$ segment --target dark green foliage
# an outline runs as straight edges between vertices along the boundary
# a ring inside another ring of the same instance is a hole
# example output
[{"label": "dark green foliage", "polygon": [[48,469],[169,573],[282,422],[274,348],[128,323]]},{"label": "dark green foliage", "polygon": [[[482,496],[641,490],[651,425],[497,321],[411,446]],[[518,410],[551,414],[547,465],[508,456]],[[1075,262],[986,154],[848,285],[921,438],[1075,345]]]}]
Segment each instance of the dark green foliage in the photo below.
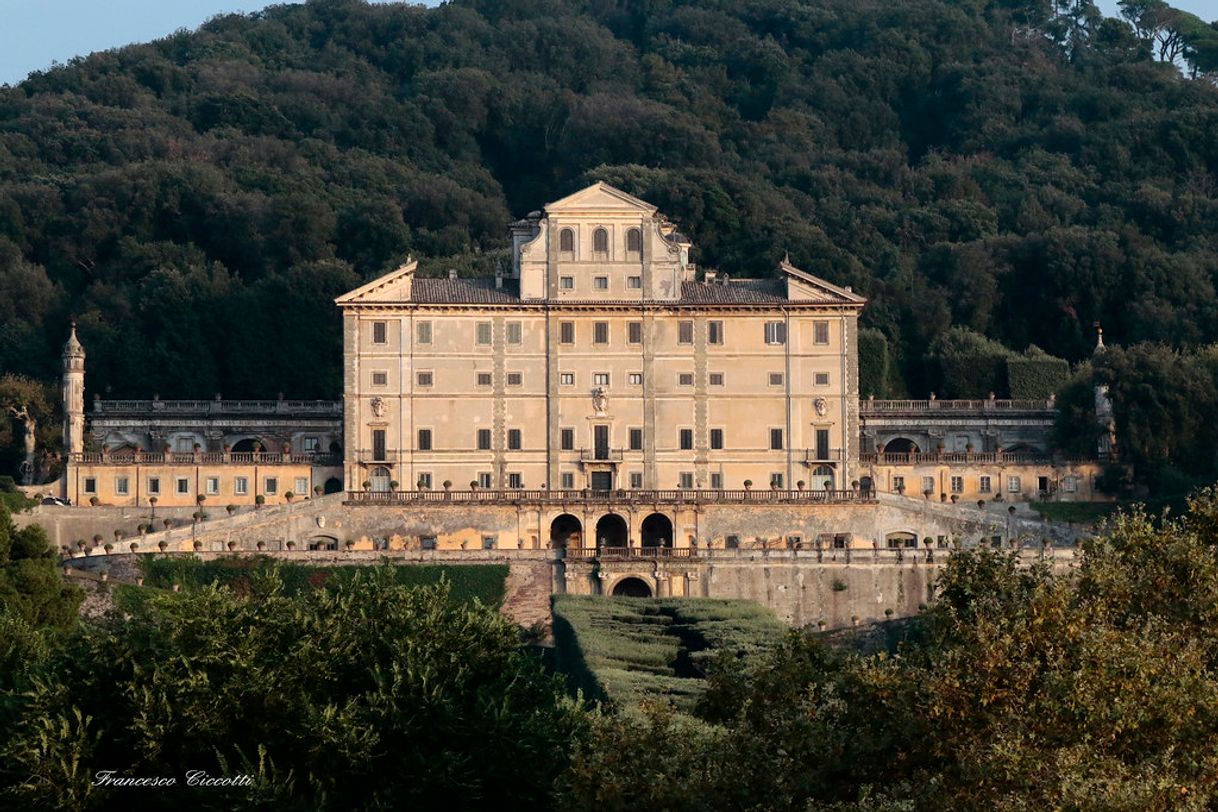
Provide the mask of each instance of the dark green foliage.
[{"label": "dark green foliage", "polygon": [[871,396],[882,398],[888,397],[888,383],[890,372],[890,362],[888,341],[886,336],[879,330],[863,328],[858,333],[859,395],[865,398]]},{"label": "dark green foliage", "polygon": [[78,587],[66,583],[57,569],[55,554],[43,528],[37,525],[30,525],[18,530],[12,521],[9,510],[4,501],[0,501],[0,615],[11,614],[33,627],[65,628],[75,624],[83,593]]},{"label": "dark green foliage", "polygon": [[966,328],[954,327],[938,338],[929,350],[938,367],[939,381],[938,396],[948,398],[984,398],[990,395],[1005,396],[1006,363],[1014,354],[1004,346]]},{"label": "dark green foliage", "polygon": [[[279,561],[266,556],[243,556],[236,555],[205,561],[190,556],[140,557],[139,564],[149,587],[169,588],[176,583],[187,589],[215,584],[230,587],[240,594],[247,594],[274,570],[285,594],[294,595],[303,590],[343,583],[356,575],[361,567],[347,566],[315,566]],[[442,580],[448,582],[453,599],[465,602],[479,600],[488,606],[497,606],[503,601],[508,565],[490,564],[486,565],[395,565],[391,567],[394,582],[406,588],[437,584]]]},{"label": "dark green foliage", "polygon": [[1055,394],[1065,385],[1070,376],[1069,364],[1064,360],[1050,356],[1031,347],[1023,356],[1007,358],[1006,365],[1007,388],[1009,397],[1019,399],[1046,399]]},{"label": "dark green foliage", "polygon": [[[331,587],[287,595],[272,571],[249,600],[219,586],[158,595],[128,609],[132,616],[85,624],[53,655],[18,721],[0,730],[0,805],[24,809],[167,809],[407,809],[532,808],[545,805],[582,724],[580,715],[534,656],[519,651],[519,630],[488,606],[453,601],[445,585],[406,589],[389,568],[365,569]],[[253,789],[107,790],[87,786],[98,768],[133,776],[183,776],[194,768],[214,775],[252,773],[257,784]]]},{"label": "dark green foliage", "polygon": [[20,512],[37,504],[34,500],[26,497],[23,492],[18,489],[12,476],[0,475],[0,502],[6,506],[10,513]]}]

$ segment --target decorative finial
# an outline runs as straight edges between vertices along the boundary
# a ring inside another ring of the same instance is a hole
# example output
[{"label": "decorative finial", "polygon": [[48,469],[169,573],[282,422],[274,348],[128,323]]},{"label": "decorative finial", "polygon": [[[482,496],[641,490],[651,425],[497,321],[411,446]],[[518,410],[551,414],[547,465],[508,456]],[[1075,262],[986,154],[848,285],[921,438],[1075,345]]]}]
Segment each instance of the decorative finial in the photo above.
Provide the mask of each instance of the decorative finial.
[{"label": "decorative finial", "polygon": [[1106,347],[1103,340],[1103,329],[1099,321],[1094,321],[1093,325],[1096,330],[1097,338],[1097,342],[1094,351],[1096,355],[1105,351]]},{"label": "decorative finial", "polygon": [[789,251],[785,251],[784,254],[783,265],[790,265]]}]

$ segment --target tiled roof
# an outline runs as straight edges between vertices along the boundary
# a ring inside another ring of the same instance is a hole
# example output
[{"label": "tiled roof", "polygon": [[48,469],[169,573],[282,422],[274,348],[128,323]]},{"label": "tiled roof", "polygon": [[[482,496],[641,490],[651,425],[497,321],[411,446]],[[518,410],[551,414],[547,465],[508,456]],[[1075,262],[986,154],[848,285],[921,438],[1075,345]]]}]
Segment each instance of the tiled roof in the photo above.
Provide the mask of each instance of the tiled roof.
[{"label": "tiled roof", "polygon": [[788,302],[782,281],[775,279],[736,279],[726,283],[683,282],[680,303],[685,304],[779,304]]},{"label": "tiled roof", "polygon": [[495,288],[495,280],[491,278],[415,278],[412,284],[412,301],[427,304],[510,304],[519,302],[516,280],[504,279],[502,289]]}]

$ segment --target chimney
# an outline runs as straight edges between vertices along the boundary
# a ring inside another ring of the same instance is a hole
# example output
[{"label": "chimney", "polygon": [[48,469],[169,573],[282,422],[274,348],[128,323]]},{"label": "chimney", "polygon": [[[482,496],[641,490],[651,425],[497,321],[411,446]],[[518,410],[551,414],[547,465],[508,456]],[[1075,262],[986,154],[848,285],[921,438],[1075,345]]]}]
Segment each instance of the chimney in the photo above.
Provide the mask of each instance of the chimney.
[{"label": "chimney", "polygon": [[454,268],[450,268],[448,272],[448,277],[451,281],[457,279],[457,270]]},{"label": "chimney", "polygon": [[495,282],[495,287],[497,290],[503,288],[503,277],[502,272],[497,270],[494,278]]},{"label": "chimney", "polygon": [[705,282],[713,284],[716,278],[716,272],[713,270],[706,270],[704,273],[704,278]]}]

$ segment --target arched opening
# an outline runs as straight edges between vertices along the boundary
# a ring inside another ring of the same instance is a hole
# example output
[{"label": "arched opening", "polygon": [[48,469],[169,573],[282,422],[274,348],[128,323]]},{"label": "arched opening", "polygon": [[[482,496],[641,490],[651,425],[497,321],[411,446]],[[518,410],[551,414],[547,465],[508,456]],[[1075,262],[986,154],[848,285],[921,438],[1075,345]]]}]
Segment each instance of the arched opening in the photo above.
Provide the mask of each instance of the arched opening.
[{"label": "arched opening", "polygon": [[603,228],[597,228],[593,234],[593,251],[597,254],[606,254],[608,251],[608,232]]},{"label": "arched opening", "polygon": [[834,489],[835,474],[834,469],[830,466],[821,465],[815,468],[812,473],[811,480],[813,489],[830,490]]},{"label": "arched opening", "polygon": [[653,513],[645,518],[641,526],[641,542],[643,547],[673,547],[673,526],[671,520],[665,515],[658,513]]},{"label": "arched opening", "polygon": [[316,536],[308,540],[307,545],[307,549],[312,550],[332,550],[336,551],[338,548],[338,539],[328,536]]},{"label": "arched opening", "polygon": [[637,253],[641,252],[641,246],[642,242],[640,229],[636,228],[629,228],[626,234],[626,250],[631,253]]},{"label": "arched opening", "polygon": [[257,451],[267,451],[267,445],[257,438],[246,438],[239,441],[233,445],[231,451],[234,453],[251,453]]},{"label": "arched opening", "polygon": [[896,454],[919,453],[920,449],[915,442],[907,438],[894,438],[884,446],[883,453],[888,454]]},{"label": "arched opening", "polygon": [[865,494],[871,493],[874,489],[874,482],[871,476],[864,476],[860,478],[859,483],[860,491]]},{"label": "arched opening", "polygon": [[328,450],[330,454],[341,455],[342,451],[342,447],[340,443],[336,440],[329,442]]},{"label": "arched opening", "polygon": [[324,482],[323,491],[326,494],[338,493],[342,491],[343,487],[342,482],[339,478],[331,477]]},{"label": "arched opening", "polygon": [[603,516],[596,525],[596,541],[598,547],[627,547],[629,534],[628,526],[624,518],[619,515],[610,513]]},{"label": "arched opening", "polygon": [[618,581],[613,587],[612,594],[615,597],[648,598],[652,597],[652,591],[650,586],[643,580],[637,577],[627,577]]},{"label": "arched opening", "polygon": [[896,532],[887,534],[886,539],[886,547],[891,548],[916,548],[918,542],[917,535],[911,532]]},{"label": "arched opening", "polygon": [[391,476],[388,468],[381,466],[377,466],[372,469],[369,481],[371,485],[370,489],[374,492],[387,492],[390,490]]},{"label": "arched opening", "polygon": [[562,253],[574,253],[574,231],[570,228],[565,228],[560,231],[559,240],[560,244],[559,248]]},{"label": "arched opening", "polygon": [[1018,442],[1004,449],[1002,453],[1011,454],[1021,454],[1038,455],[1042,453],[1041,449],[1032,444],[1024,442]]},{"label": "arched opening", "polygon": [[578,548],[582,546],[582,524],[578,518],[570,514],[562,514],[552,521],[550,531],[550,547],[556,549]]}]

